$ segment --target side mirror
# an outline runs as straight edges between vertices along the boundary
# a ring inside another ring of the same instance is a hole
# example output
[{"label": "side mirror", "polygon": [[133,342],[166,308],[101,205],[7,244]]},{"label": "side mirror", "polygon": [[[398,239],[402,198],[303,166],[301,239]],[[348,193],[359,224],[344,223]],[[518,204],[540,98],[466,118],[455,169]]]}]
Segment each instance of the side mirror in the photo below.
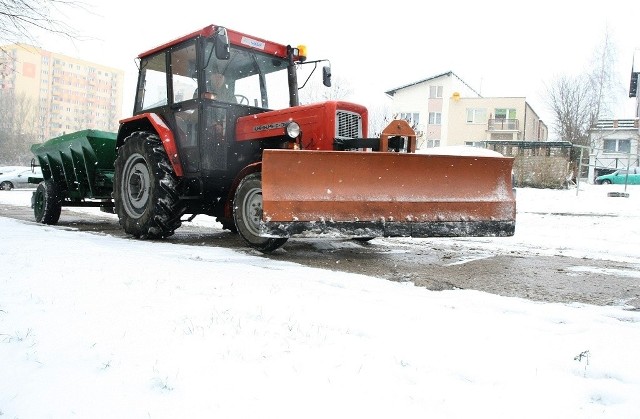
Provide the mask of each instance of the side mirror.
[{"label": "side mirror", "polygon": [[226,28],[222,27],[218,27],[216,31],[215,42],[215,54],[217,59],[222,60],[228,60],[230,57],[230,44]]},{"label": "side mirror", "polygon": [[328,66],[324,66],[323,69],[323,84],[327,87],[331,87],[331,68]]}]

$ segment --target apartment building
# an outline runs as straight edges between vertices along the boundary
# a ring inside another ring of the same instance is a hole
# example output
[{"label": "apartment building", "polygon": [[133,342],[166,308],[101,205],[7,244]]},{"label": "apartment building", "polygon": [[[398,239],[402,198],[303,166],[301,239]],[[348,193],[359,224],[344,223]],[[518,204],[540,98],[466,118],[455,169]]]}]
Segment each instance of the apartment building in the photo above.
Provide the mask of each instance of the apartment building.
[{"label": "apartment building", "polygon": [[[29,107],[18,111],[29,113],[29,118],[34,121],[34,131],[37,141],[43,141],[63,134],[85,129],[95,129],[107,131],[118,131],[118,121],[122,116],[124,71],[114,68],[48,51],[27,44],[14,44],[1,47],[4,52],[0,57],[0,92],[14,93],[14,97],[23,97],[29,99]],[[17,109],[8,109],[3,111],[17,111]]]},{"label": "apartment building", "polygon": [[440,146],[467,145],[484,147],[487,141],[547,141],[549,129],[523,97],[483,97],[453,72],[449,71],[435,76],[384,92],[393,99],[392,110],[395,116],[409,121],[417,132],[418,148],[427,148]]}]

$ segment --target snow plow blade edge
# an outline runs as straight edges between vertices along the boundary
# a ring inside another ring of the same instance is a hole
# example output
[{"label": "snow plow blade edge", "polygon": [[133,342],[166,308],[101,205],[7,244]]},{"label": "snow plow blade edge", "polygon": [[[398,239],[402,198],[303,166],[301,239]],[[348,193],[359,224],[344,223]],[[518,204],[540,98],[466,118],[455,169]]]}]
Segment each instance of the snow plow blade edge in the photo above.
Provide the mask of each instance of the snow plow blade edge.
[{"label": "snow plow blade edge", "polygon": [[430,237],[513,236],[515,229],[516,204],[511,179],[513,158],[478,156],[432,155],[406,153],[345,151],[265,150],[263,154],[262,173],[263,213],[261,228],[263,236],[288,237],[310,234],[330,234],[355,237]]}]

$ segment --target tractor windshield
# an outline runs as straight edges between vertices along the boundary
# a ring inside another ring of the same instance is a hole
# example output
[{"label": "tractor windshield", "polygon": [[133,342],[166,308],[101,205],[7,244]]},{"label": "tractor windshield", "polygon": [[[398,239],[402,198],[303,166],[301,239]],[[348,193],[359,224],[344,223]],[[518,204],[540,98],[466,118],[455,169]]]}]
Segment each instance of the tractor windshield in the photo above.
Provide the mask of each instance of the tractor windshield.
[{"label": "tractor windshield", "polygon": [[197,98],[209,99],[269,110],[282,109],[289,106],[288,60],[246,48],[231,45],[229,60],[222,60],[215,57],[213,40],[205,39],[202,60],[204,67],[200,70],[197,66],[197,41],[193,39],[176,46],[145,57],[141,59],[137,95],[134,109],[135,113]]},{"label": "tractor windshield", "polygon": [[266,109],[279,109],[288,107],[289,99],[287,68],[287,60],[231,45],[230,58],[226,60],[217,60],[213,51],[214,45],[213,41],[207,41],[205,49],[205,78],[209,79],[209,74],[214,73],[222,74],[228,89],[232,91],[237,103]]}]

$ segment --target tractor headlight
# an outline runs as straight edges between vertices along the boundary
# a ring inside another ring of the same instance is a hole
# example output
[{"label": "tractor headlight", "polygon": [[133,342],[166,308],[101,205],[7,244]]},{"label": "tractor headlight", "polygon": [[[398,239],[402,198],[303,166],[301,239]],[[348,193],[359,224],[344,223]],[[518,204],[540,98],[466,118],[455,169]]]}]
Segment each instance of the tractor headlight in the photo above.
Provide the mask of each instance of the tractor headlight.
[{"label": "tractor headlight", "polygon": [[290,138],[295,139],[299,137],[300,133],[300,127],[298,123],[293,121],[292,121],[287,124],[286,129],[286,133]]}]

